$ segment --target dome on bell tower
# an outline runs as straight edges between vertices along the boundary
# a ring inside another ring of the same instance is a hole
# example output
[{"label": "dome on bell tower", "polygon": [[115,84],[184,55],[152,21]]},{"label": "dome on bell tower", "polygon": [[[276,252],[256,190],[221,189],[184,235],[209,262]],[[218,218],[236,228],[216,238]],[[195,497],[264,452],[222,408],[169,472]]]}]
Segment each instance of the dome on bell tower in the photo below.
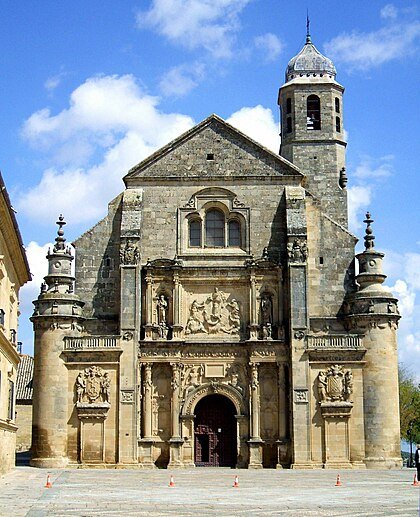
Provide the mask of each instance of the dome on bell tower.
[{"label": "dome on bell tower", "polygon": [[286,83],[296,77],[308,76],[312,75],[319,76],[327,75],[334,79],[336,75],[336,70],[333,62],[319,51],[312,42],[308,32],[306,39],[306,43],[300,52],[289,61],[286,71]]}]

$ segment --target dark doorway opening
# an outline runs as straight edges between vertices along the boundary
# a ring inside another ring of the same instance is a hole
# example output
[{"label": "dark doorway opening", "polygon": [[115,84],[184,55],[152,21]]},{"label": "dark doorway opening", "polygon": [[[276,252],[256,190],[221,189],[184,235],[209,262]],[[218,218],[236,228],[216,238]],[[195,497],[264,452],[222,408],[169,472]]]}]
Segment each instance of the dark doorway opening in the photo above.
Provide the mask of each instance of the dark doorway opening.
[{"label": "dark doorway opening", "polygon": [[224,467],[235,467],[237,459],[237,425],[235,416],[236,412],[234,404],[225,396],[214,394],[216,395],[208,395],[198,402],[195,411],[195,427],[194,432],[195,444],[195,466],[201,466]]}]

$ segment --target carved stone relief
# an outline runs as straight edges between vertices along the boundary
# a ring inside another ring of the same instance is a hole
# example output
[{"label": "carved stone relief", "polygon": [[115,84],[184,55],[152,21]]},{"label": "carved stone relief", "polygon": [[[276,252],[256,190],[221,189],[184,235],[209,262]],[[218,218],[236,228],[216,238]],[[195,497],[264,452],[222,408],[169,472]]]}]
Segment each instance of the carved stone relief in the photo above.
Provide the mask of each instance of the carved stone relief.
[{"label": "carved stone relief", "polygon": [[233,297],[229,302],[226,294],[215,287],[213,292],[202,303],[195,299],[190,306],[188,319],[186,323],[186,328],[185,332],[187,335],[198,334],[223,334],[239,335],[241,326],[241,311],[239,302]]},{"label": "carved stone relief", "polygon": [[77,402],[80,404],[87,403],[91,404],[104,403],[110,403],[110,387],[111,381],[108,373],[103,371],[102,368],[96,366],[86,367],[83,373],[79,373],[76,380],[75,386],[77,397]]},{"label": "carved stone relief", "polygon": [[137,265],[139,257],[139,252],[138,245],[136,241],[132,239],[126,239],[124,244],[121,246],[120,253],[120,258],[121,264],[126,265]]},{"label": "carved stone relief", "polygon": [[344,370],[342,366],[336,364],[329,367],[327,370],[319,372],[317,381],[318,395],[318,399],[320,403],[327,402],[337,402],[342,401],[351,402],[350,398],[353,392],[353,375],[351,370]]},{"label": "carved stone relief", "polygon": [[306,238],[300,237],[302,238],[294,238],[290,239],[287,245],[287,249],[288,261],[296,263],[302,263],[306,261],[308,254]]}]

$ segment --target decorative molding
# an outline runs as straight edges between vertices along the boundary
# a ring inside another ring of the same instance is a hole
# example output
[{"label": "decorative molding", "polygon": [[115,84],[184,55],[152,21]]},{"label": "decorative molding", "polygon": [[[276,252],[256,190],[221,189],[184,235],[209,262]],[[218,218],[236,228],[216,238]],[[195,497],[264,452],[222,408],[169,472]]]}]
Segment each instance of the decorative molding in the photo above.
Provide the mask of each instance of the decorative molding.
[{"label": "decorative molding", "polygon": [[294,391],[294,402],[297,404],[308,404],[308,389],[306,388],[295,388]]}]

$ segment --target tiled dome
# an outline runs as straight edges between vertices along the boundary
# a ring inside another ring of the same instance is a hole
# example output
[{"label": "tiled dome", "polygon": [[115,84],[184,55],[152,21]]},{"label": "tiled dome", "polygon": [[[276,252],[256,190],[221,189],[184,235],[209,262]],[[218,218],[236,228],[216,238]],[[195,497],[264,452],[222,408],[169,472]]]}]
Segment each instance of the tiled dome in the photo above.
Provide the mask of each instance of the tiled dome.
[{"label": "tiled dome", "polygon": [[308,35],[304,46],[300,52],[289,61],[286,71],[286,82],[297,76],[310,74],[311,75],[315,74],[319,76],[324,74],[335,78],[336,70],[332,61],[320,53],[316,47],[313,44],[309,35]]}]

